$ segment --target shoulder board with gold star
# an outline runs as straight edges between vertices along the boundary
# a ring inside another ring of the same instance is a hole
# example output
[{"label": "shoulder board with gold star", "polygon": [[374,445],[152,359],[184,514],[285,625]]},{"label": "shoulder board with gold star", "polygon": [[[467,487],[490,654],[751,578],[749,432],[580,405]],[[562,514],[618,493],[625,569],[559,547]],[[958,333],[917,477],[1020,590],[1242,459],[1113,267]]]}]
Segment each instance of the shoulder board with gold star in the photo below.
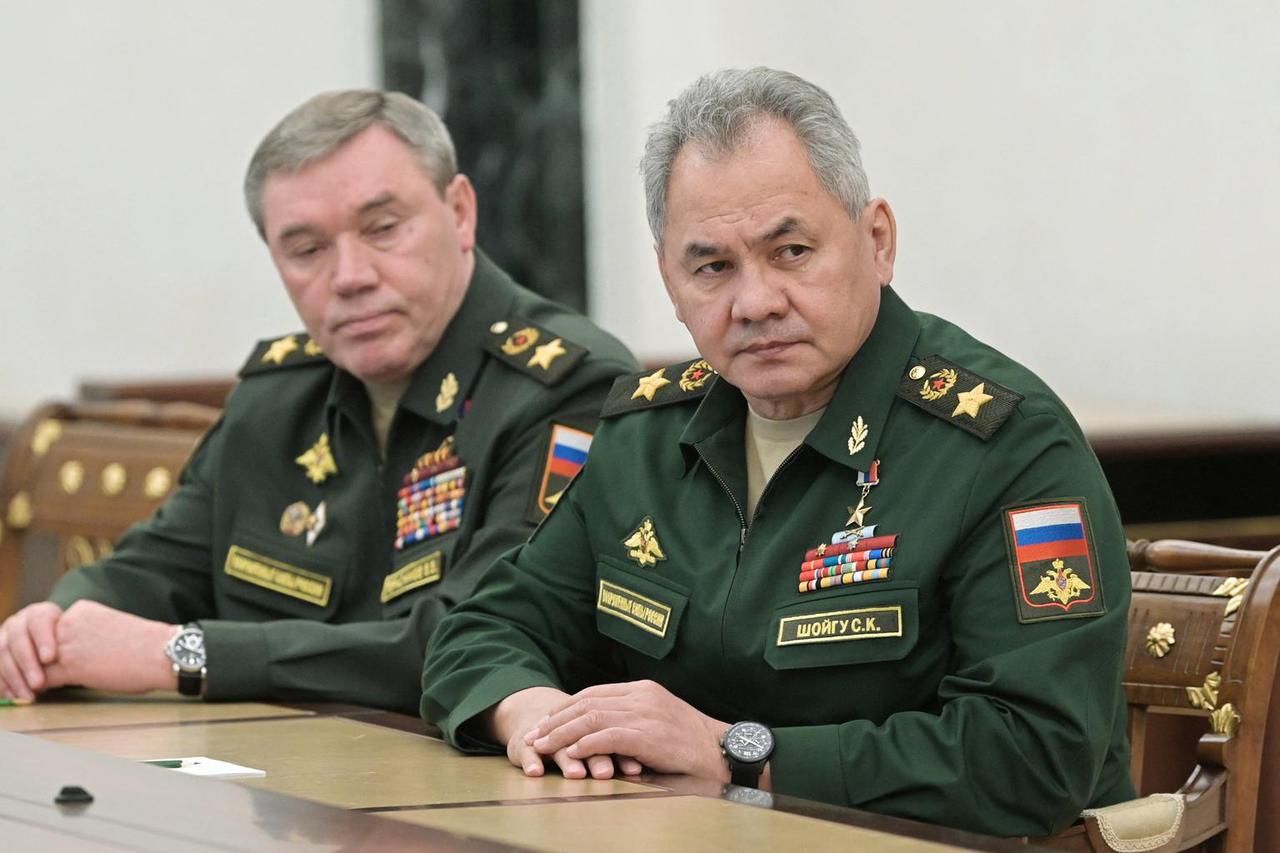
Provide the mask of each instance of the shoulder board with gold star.
[{"label": "shoulder board with gold star", "polygon": [[984,440],[988,440],[1004,423],[1023,400],[1023,396],[997,383],[977,375],[937,355],[913,357],[897,389],[897,396],[918,407]]},{"label": "shoulder board with gold star", "polygon": [[601,417],[609,417],[631,412],[697,399],[705,395],[717,374],[705,360],[700,358],[651,371],[645,371],[620,377],[614,383],[601,412]]},{"label": "shoulder board with gold star", "polygon": [[525,319],[515,317],[493,323],[483,347],[500,361],[548,386],[553,386],[567,376],[588,353],[587,349]]},{"label": "shoulder board with gold star", "polygon": [[259,341],[246,362],[238,372],[241,378],[287,368],[309,366],[329,363],[319,344],[304,333],[294,333],[277,338]]}]

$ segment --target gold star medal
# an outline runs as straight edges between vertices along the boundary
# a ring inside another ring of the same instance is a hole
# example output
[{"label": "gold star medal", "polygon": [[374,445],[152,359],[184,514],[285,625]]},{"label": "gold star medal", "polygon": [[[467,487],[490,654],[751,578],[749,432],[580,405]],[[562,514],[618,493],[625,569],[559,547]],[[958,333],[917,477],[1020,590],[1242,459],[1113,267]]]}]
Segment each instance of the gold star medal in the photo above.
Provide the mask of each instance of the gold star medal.
[{"label": "gold star medal", "polygon": [[859,501],[856,507],[847,507],[850,514],[845,527],[852,527],[861,528],[865,526],[865,516],[874,508],[866,502],[871,489],[879,483],[879,469],[880,463],[878,459],[873,461],[868,471],[864,472],[859,471],[857,477],[857,483],[861,488],[861,493]]},{"label": "gold star medal", "polygon": [[866,495],[864,494],[860,499],[856,507],[848,507],[850,514],[845,526],[850,526],[863,527],[866,514],[870,512],[873,507],[866,503]]},{"label": "gold star medal", "polygon": [[273,341],[260,361],[264,363],[282,364],[287,356],[298,349],[296,336],[292,334]]},{"label": "gold star medal", "polygon": [[663,561],[667,558],[661,547],[651,517],[645,517],[641,523],[623,542],[624,546],[628,548],[628,557],[636,562],[641,566],[655,566],[658,561]]},{"label": "gold star medal", "polygon": [[631,399],[638,399],[643,396],[647,401],[652,401],[656,392],[671,382],[663,376],[665,368],[662,368],[647,376],[640,377],[638,386],[631,396]]},{"label": "gold star medal", "polygon": [[295,462],[304,468],[307,476],[313,483],[320,484],[329,476],[338,474],[338,468],[330,448],[329,439],[327,432],[322,434],[312,447],[295,459]]},{"label": "gold star medal", "polygon": [[536,347],[535,353],[527,362],[528,367],[540,367],[545,370],[549,370],[553,361],[566,352],[561,338],[557,338],[545,344]]},{"label": "gold star medal", "polygon": [[952,413],[952,417],[956,417],[965,413],[976,420],[982,407],[993,399],[992,395],[985,393],[985,383],[980,383],[969,391],[957,393],[958,402],[955,409]]}]

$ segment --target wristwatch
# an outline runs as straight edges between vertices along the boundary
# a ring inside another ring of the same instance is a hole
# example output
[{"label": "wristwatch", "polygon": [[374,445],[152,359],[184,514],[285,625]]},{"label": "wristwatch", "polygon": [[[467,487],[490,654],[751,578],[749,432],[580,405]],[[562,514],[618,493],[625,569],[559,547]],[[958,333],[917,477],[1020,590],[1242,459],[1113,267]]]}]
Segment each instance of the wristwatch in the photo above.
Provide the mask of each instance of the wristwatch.
[{"label": "wristwatch", "polygon": [[189,623],[179,629],[167,643],[165,649],[165,654],[172,663],[174,672],[177,676],[179,693],[186,696],[200,696],[203,692],[207,670],[207,657],[203,631],[197,623]]},{"label": "wristwatch", "polygon": [[726,731],[721,743],[722,750],[727,760],[731,775],[731,784],[754,788],[758,786],[761,773],[774,748],[775,741],[772,731],[765,725],[751,721],[742,721],[734,724]]}]

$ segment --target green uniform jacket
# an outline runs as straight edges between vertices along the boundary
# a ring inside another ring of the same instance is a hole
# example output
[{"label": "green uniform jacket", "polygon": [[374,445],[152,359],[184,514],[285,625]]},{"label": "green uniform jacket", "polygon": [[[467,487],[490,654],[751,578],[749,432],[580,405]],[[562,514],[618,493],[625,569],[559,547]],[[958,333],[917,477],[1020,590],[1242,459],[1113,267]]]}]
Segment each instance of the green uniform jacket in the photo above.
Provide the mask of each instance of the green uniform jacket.
[{"label": "green uniform jacket", "polygon": [[[420,675],[428,638],[445,612],[472,593],[481,570],[529,535],[557,479],[545,476],[553,422],[591,430],[613,378],[636,367],[624,347],[585,318],[517,286],[480,254],[465,301],[436,349],[417,371],[393,420],[383,463],[374,440],[366,391],[357,379],[334,366],[299,334],[258,346],[222,416],[184,471],[180,487],[151,519],[131,528],[108,559],[65,575],[50,597],[63,608],[84,597],[152,619],[180,623],[197,619],[205,630],[208,655],[207,697],[345,701],[406,711],[418,708]],[[438,448],[452,435],[457,459],[447,467],[466,466],[460,527],[397,547],[397,492],[420,457]],[[322,465],[319,437],[326,434],[335,472],[317,468],[317,483],[300,457]],[[310,546],[301,527],[324,502],[324,524]],[[305,503],[286,535],[285,508]],[[529,363],[545,342],[547,367]]]},{"label": "green uniform jacket", "polygon": [[[511,692],[539,684],[574,691],[590,684],[650,678],[722,722],[757,719],[776,730],[771,777],[774,791],[1000,835],[1045,834],[1069,824],[1083,808],[1132,798],[1121,675],[1130,592],[1129,571],[1118,513],[1096,459],[1064,405],[1030,372],[941,319],[913,312],[887,287],[872,335],[849,364],[821,421],[770,480],[753,519],[745,519],[744,399],[737,389],[692,365],[667,368],[651,403],[643,396],[654,375],[618,380],[584,471],[529,543],[507,555],[488,572],[478,593],[442,621],[425,665],[423,713],[463,750],[492,749],[466,723]],[[806,553],[848,525],[876,459],[879,483],[866,489],[864,522],[878,536],[898,534],[887,576],[801,593],[798,581]],[[1074,514],[1088,542],[1063,542],[1053,512]],[[1016,551],[1009,525],[1016,516],[1045,542]],[[955,407],[984,397],[975,417]],[[1070,556],[1056,569],[1054,548]]]}]

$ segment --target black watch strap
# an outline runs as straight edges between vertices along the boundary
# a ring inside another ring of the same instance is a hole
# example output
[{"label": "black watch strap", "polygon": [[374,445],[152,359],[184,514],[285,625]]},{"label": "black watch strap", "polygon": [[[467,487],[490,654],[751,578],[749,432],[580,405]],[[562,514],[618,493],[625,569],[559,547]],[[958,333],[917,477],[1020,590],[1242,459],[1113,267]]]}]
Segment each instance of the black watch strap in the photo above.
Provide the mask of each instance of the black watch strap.
[{"label": "black watch strap", "polygon": [[179,669],[177,675],[177,687],[180,694],[186,696],[201,696],[203,692],[206,671],[203,667],[199,672],[190,672]]},{"label": "black watch strap", "polygon": [[730,759],[729,763],[731,776],[731,783],[735,785],[753,788],[758,788],[759,780],[764,768],[766,760],[750,763],[743,763]]}]

